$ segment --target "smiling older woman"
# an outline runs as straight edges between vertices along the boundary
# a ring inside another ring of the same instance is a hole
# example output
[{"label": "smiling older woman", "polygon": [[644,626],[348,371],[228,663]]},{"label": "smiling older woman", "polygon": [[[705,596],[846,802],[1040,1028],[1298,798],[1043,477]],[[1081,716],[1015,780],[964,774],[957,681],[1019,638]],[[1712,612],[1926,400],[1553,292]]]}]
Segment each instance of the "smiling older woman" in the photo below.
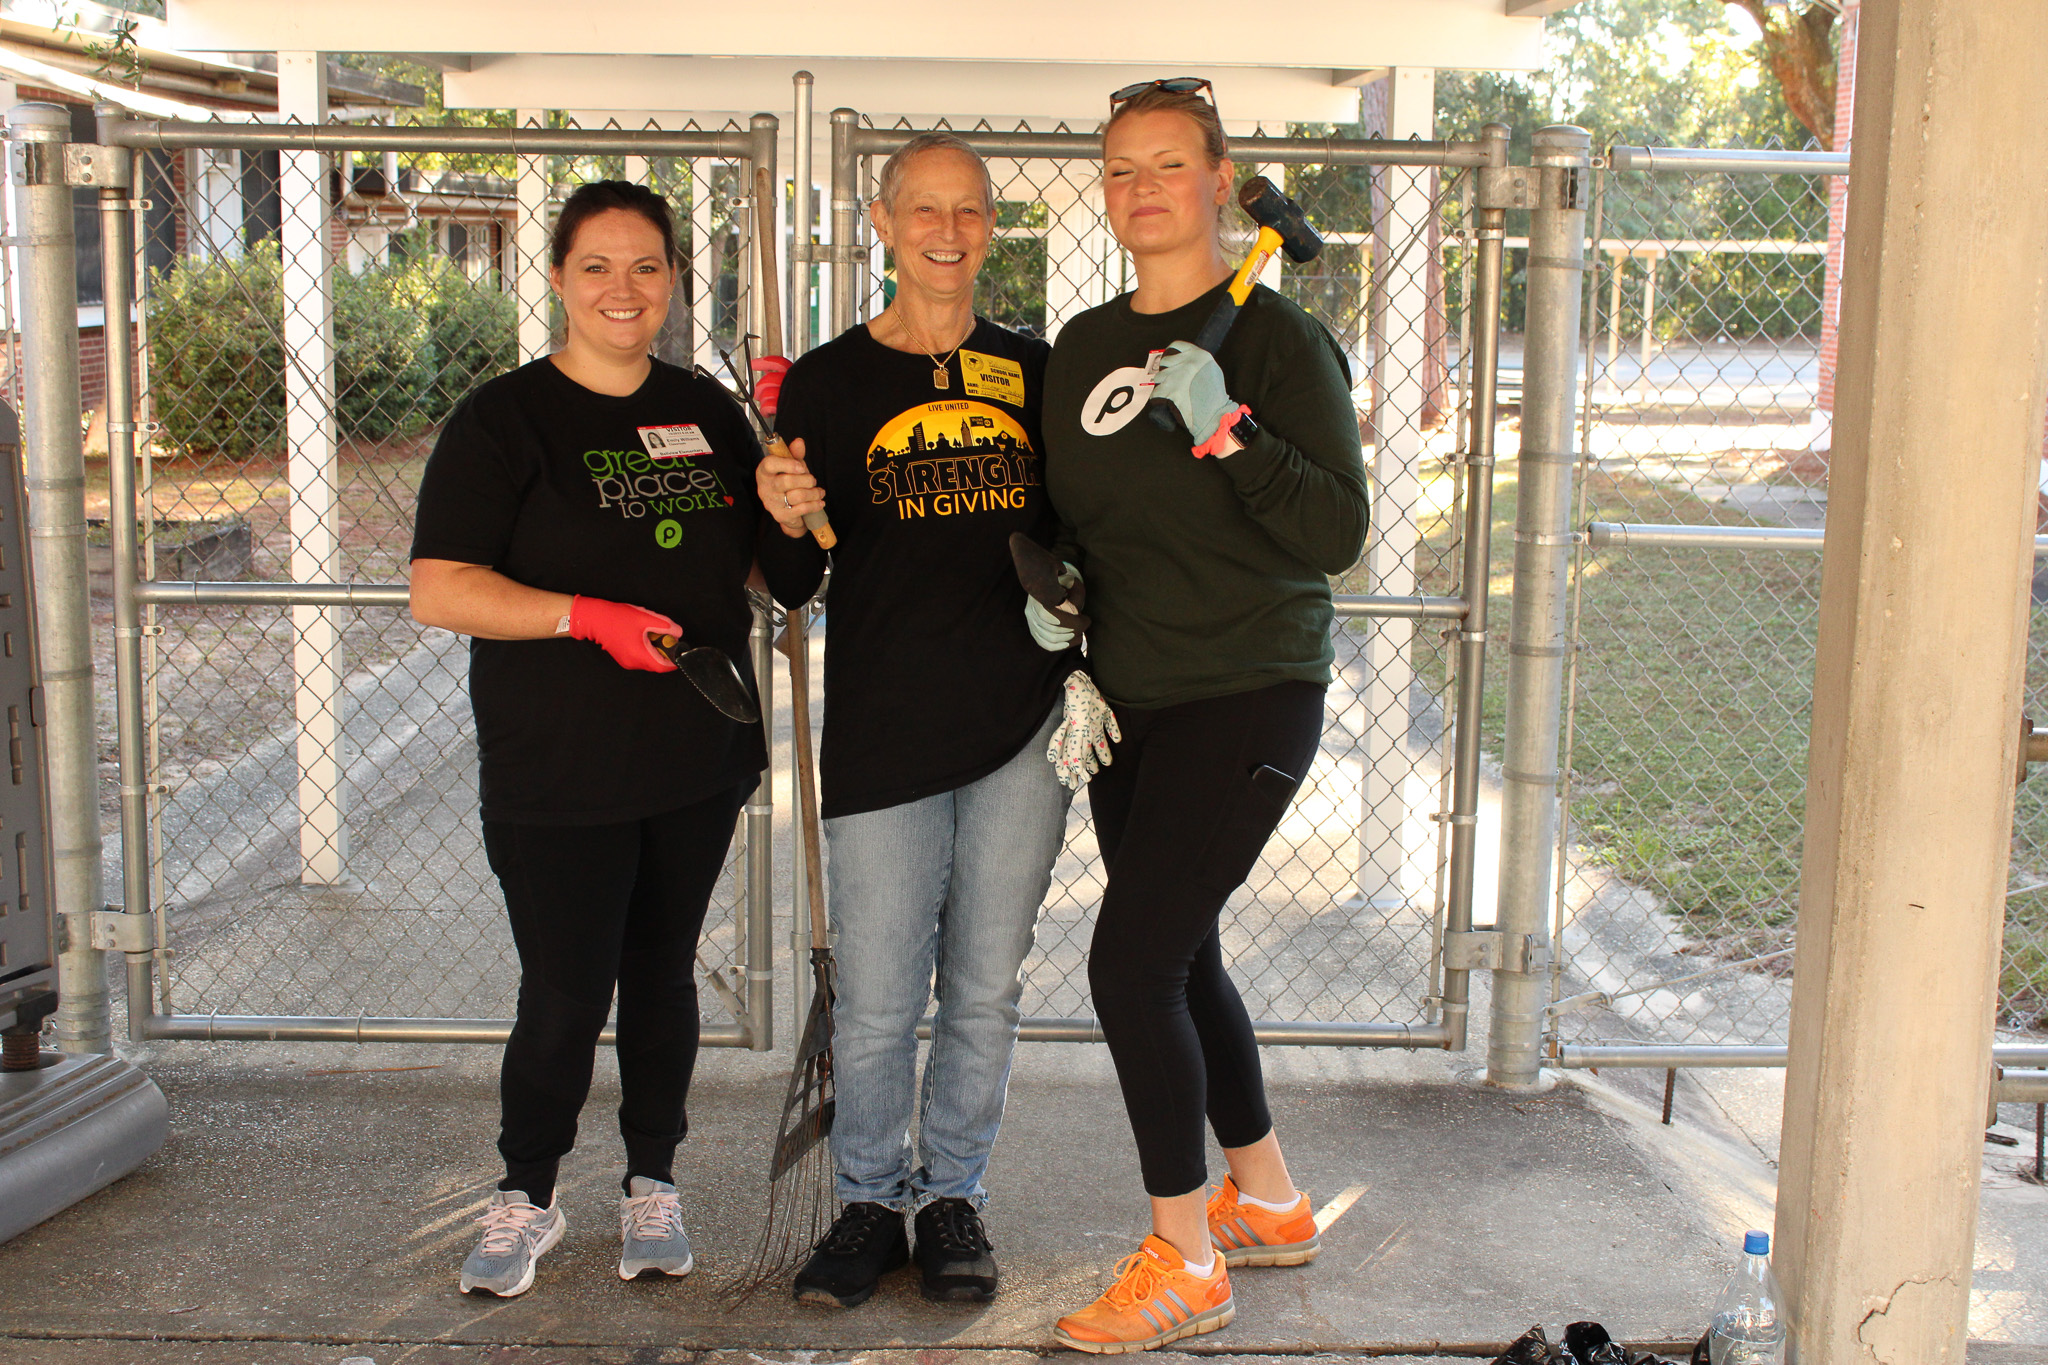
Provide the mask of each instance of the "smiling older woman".
[{"label": "smiling older woman", "polygon": [[[927,133],[912,139],[885,164],[870,218],[893,257],[898,291],[885,312],[798,360],[784,383],[776,422],[798,459],[762,461],[759,494],[790,537],[803,536],[802,514],[828,502],[837,536],[827,622],[822,783],[838,976],[834,1047],[838,1102],[831,1142],[843,1210],[794,1280],[799,1302],[854,1307],[910,1256],[904,1213],[916,1213],[916,1256],[927,1298],[977,1302],[995,1293],[998,1272],[980,1215],[1018,1027],[1019,972],[1061,843],[1069,798],[1042,754],[1061,714],[1062,687],[1079,658],[1040,651],[1027,630],[1007,539],[1016,531],[1049,542],[1054,526],[1040,478],[1039,405],[1047,347],[974,316],[974,284],[992,238],[994,197],[982,160],[958,137]],[[932,995],[936,966],[938,1003],[921,1095],[916,1083],[917,1025]],[[915,1160],[906,1140],[913,1116],[919,1120]],[[806,539],[817,575],[825,557]]]},{"label": "smiling older woman", "polygon": [[471,636],[470,692],[477,723],[484,846],[502,889],[521,968],[516,1021],[502,1061],[500,1149],[506,1172],[482,1217],[483,1236],[459,1275],[464,1292],[520,1295],[566,1225],[553,1200],[557,1163],[570,1149],[615,988],[624,1147],[621,1277],[687,1274],[693,1264],[672,1171],[700,1034],[693,963],[698,935],[741,807],[765,763],[762,728],[730,719],[697,695],[649,636],[670,635],[723,650],[749,679],[747,578],[768,523],[749,485],[760,448],[739,409],[717,384],[649,357],[674,285],[675,245],[666,203],[639,185],[604,180],[579,187],[564,204],[553,236],[551,277],[567,326],[562,350],[481,385],[452,412],[423,474],[412,553],[411,604],[417,620]]}]

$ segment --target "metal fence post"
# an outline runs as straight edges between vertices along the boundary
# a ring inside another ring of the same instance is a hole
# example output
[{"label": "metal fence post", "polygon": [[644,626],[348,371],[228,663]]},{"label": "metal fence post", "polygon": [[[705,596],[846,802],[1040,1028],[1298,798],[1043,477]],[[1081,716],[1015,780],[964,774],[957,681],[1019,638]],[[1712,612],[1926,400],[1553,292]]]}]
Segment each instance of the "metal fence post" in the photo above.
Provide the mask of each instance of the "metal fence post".
[{"label": "metal fence post", "polygon": [[[1477,252],[1470,312],[1472,345],[1469,447],[1465,459],[1466,511],[1461,582],[1467,612],[1458,629],[1458,689],[1454,717],[1453,780],[1445,935],[1469,933],[1472,927],[1490,576],[1491,533],[1506,208],[1482,192],[1477,211]],[[1446,965],[1442,996],[1447,1051],[1463,1051],[1467,1041],[1470,968]],[[1481,140],[1491,153],[1492,169],[1505,169],[1510,129],[1494,122],[1482,128]]]},{"label": "metal fence post", "polygon": [[[131,917],[126,936],[128,1038],[143,1041],[153,1004],[148,790],[143,705],[141,608],[136,589],[139,549],[135,438],[136,394],[133,346],[134,272],[133,152],[111,147],[95,167],[99,196],[104,314],[107,433],[109,461],[109,531],[113,554],[112,570],[123,909]],[[108,140],[108,120],[119,120],[120,110],[101,105],[101,140]]]},{"label": "metal fence post", "polygon": [[787,305],[789,312],[786,354],[793,358],[804,354],[815,344],[812,303],[814,246],[813,135],[814,76],[809,71],[798,71],[793,78],[794,97],[792,230],[788,266]]},{"label": "metal fence post", "polygon": [[[749,163],[740,196],[753,205],[759,170],[766,169],[772,198],[766,204],[755,204],[751,217],[746,258],[747,267],[742,280],[746,329],[760,339],[769,336],[766,293],[761,289],[760,253],[764,248],[773,251],[777,245],[779,182],[777,163],[779,121],[774,114],[758,113],[750,118]],[[777,325],[775,335],[783,335],[783,329]]]},{"label": "metal fence post", "polygon": [[858,170],[853,138],[860,120],[856,111],[840,107],[831,113],[831,183],[830,187],[832,286],[831,332],[835,338],[853,325],[861,263],[857,254],[861,205],[856,180]]},{"label": "metal fence post", "polygon": [[73,195],[65,173],[70,114],[56,105],[22,104],[9,111],[7,128],[19,243],[24,414],[24,466],[47,744],[53,891],[60,935],[57,1043],[67,1053],[107,1052],[111,1045],[104,953],[93,947],[92,921],[102,904],[93,686],[85,529]]},{"label": "metal fence post", "polygon": [[[773,989],[774,965],[774,902],[773,817],[774,745],[767,744],[768,760],[758,786],[744,807],[745,851],[745,893],[742,911],[745,918],[745,999],[747,1018],[747,1046],[754,1051],[770,1051],[774,1045]],[[765,597],[757,602],[750,648],[761,713],[766,723],[774,717],[773,616]]]},{"label": "metal fence post", "polygon": [[1497,929],[1502,937],[1501,966],[1494,971],[1487,1083],[1522,1088],[1539,1085],[1544,998],[1550,952],[1548,911],[1556,824],[1569,530],[1575,438],[1576,374],[1585,253],[1583,192],[1590,161],[1588,131],[1565,124],[1538,129],[1533,138],[1523,400],[1511,614]]}]

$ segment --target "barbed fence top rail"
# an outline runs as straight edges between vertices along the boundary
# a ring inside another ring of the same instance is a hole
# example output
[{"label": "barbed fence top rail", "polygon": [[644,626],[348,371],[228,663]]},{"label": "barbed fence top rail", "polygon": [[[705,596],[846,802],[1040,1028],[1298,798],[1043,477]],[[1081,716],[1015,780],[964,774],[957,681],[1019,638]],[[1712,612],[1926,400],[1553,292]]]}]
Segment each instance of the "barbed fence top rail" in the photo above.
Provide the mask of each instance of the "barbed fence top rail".
[{"label": "barbed fence top rail", "polygon": [[[1235,136],[1228,139],[1232,157],[1250,164],[1318,164],[1440,167],[1496,167],[1506,165],[1507,139],[1470,141],[1372,138]],[[978,128],[950,130],[986,158],[1098,159],[1101,153],[1100,131],[1038,132]],[[854,156],[889,155],[926,130],[903,127],[885,129],[858,125],[859,112],[842,108],[833,112],[833,121],[853,126],[851,146]]]},{"label": "barbed fence top rail", "polygon": [[[413,125],[313,124],[252,125],[170,120],[124,120],[108,125],[109,144],[140,150],[177,151],[191,149],[258,151],[382,152],[451,154],[506,151],[518,155],[579,154],[731,158],[748,156],[754,147],[752,130],[735,127],[710,130],[454,127]],[[776,116],[763,113],[752,118],[756,127],[778,127]]]},{"label": "barbed fence top rail", "polygon": [[1728,173],[1797,174],[1820,176],[1847,175],[1851,164],[1848,152],[1790,151],[1752,151],[1700,148],[1655,147],[1638,145],[1616,145],[1609,148],[1606,159],[1609,169],[1619,172],[1678,173]]}]

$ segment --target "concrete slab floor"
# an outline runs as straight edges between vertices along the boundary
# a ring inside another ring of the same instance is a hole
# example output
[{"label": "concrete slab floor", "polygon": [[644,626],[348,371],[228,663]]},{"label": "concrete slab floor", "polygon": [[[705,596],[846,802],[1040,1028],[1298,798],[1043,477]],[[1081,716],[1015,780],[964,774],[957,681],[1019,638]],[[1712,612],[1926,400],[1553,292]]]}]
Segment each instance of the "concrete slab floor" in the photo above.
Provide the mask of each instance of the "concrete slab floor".
[{"label": "concrete slab floor", "polygon": [[[1091,1297],[1143,1232],[1145,1209],[1106,1051],[1098,1046],[1028,1045],[1021,1049],[988,1214],[1006,1279],[995,1305],[962,1309],[925,1304],[910,1273],[895,1275],[866,1307],[845,1313],[797,1308],[773,1292],[731,1311],[719,1287],[751,1250],[765,1204],[762,1163],[784,1081],[783,1056],[707,1051],[692,1100],[693,1132],[678,1168],[701,1270],[685,1281],[621,1283],[616,1277],[616,1081],[608,1051],[561,1187],[570,1230],[524,1298],[504,1301],[458,1295],[454,1276],[494,1177],[495,1051],[485,1047],[153,1045],[136,1050],[173,1105],[173,1137],[138,1173],[0,1248],[0,1279],[13,1289],[0,1336],[0,1365],[397,1365],[843,1365],[1016,1365],[1054,1354],[1051,1320]],[[1239,1272],[1237,1322],[1199,1343],[1202,1357],[1485,1358],[1531,1323],[1596,1318],[1629,1342],[1670,1342],[1694,1335],[1732,1257],[1726,1243],[1768,1200],[1768,1173],[1696,1130],[1657,1128],[1652,1112],[1597,1084],[1517,1097],[1458,1084],[1454,1070],[1471,1062],[1439,1055],[1272,1049],[1266,1054],[1276,1122],[1299,1180],[1320,1203],[1359,1187],[1312,1268]],[[2048,1364],[2048,1350],[1972,1348],[1977,1365]]]},{"label": "concrete slab floor", "polygon": [[[1144,1231],[1145,1205],[1105,1049],[1043,1043],[1022,1048],[991,1183],[990,1227],[1002,1257],[1006,1288],[986,1309],[927,1305],[908,1274],[894,1276],[870,1304],[848,1313],[798,1309],[776,1293],[731,1312],[717,1286],[751,1251],[764,1208],[762,1163],[784,1082],[782,1056],[707,1051],[692,1102],[693,1132],[679,1168],[701,1270],[682,1283],[617,1280],[615,1086],[608,1052],[561,1189],[570,1229],[526,1297],[503,1301],[456,1294],[454,1273],[474,1234],[471,1221],[494,1180],[495,1057],[489,1048],[150,1046],[138,1058],[171,1099],[174,1136],[138,1173],[0,1248],[0,1279],[16,1288],[0,1335],[33,1352],[25,1338],[393,1344],[420,1343],[825,1351],[914,1346],[1048,1351],[1052,1319],[1091,1298]],[[1664,1341],[1694,1334],[1729,1256],[1618,1118],[1572,1087],[1520,1098],[1455,1084],[1447,1060],[1321,1050],[1270,1054],[1276,1120],[1299,1180],[1320,1201],[1363,1186],[1311,1269],[1242,1271],[1237,1322],[1202,1345],[1233,1353],[1408,1352],[1503,1343],[1531,1323],[1598,1317],[1627,1340]]]}]

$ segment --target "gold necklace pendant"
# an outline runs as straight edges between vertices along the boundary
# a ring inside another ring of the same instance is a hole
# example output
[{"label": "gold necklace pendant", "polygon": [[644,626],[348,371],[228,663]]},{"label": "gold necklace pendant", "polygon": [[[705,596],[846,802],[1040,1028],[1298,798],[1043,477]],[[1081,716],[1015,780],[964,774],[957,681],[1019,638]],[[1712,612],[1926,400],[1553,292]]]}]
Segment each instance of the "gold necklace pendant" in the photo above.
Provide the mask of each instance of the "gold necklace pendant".
[{"label": "gold necklace pendant", "polygon": [[949,371],[942,366],[933,370],[932,375],[932,382],[936,388],[943,391],[949,389],[950,381]]}]

